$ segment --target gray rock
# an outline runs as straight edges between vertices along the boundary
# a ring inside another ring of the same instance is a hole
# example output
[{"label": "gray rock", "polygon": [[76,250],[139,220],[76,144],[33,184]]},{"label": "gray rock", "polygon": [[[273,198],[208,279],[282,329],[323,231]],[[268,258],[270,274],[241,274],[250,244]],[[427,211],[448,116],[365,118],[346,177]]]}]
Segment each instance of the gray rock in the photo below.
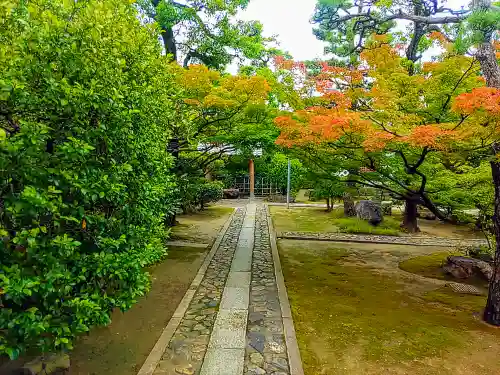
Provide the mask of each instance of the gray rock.
[{"label": "gray rock", "polygon": [[355,206],[356,216],[361,219],[368,221],[371,225],[379,225],[383,220],[382,208],[372,201],[366,200],[360,200]]},{"label": "gray rock", "polygon": [[447,263],[443,267],[443,271],[459,279],[466,279],[470,277],[475,274],[486,279],[486,280],[490,280],[493,275],[493,270],[490,264],[481,260],[477,259],[459,256],[451,256],[447,258]]},{"label": "gray rock", "polygon": [[223,192],[223,197],[227,199],[238,199],[240,195],[239,189],[224,189]]},{"label": "gray rock", "polygon": [[257,352],[250,354],[250,362],[255,365],[258,366],[262,366],[264,359],[263,355]]},{"label": "gray rock", "polygon": [[247,332],[247,337],[249,341],[249,345],[253,348],[260,353],[263,353],[265,345],[265,337],[263,334],[255,332]]},{"label": "gray rock", "polygon": [[70,366],[70,359],[68,355],[64,353],[60,353],[58,354],[49,354],[35,358],[35,359],[25,364],[21,369],[20,373],[28,375],[36,375],[40,374],[55,375],[64,374],[68,373]]},{"label": "gray rock", "polygon": [[247,374],[250,375],[265,375],[266,373],[267,372],[263,369],[257,366],[253,365],[249,365],[247,368]]}]

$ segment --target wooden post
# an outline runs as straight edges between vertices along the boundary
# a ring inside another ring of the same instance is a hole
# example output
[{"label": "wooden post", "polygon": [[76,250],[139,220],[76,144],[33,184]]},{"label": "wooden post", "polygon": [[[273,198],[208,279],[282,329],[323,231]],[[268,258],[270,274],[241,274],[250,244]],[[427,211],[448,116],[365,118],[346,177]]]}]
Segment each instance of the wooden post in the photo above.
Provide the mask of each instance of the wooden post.
[{"label": "wooden post", "polygon": [[249,162],[249,176],[250,182],[249,180],[250,186],[249,185],[250,194],[250,198],[254,198],[255,196],[254,192],[255,182],[254,163],[253,159],[250,159]]}]

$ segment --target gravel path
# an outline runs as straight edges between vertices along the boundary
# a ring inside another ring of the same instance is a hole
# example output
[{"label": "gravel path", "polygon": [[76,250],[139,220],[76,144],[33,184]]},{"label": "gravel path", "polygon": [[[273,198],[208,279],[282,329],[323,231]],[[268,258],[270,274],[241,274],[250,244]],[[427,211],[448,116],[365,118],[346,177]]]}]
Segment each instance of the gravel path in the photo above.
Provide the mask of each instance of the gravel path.
[{"label": "gravel path", "polygon": [[[288,352],[285,337],[285,333],[288,326],[283,324],[283,316],[274,267],[274,261],[270,238],[266,206],[259,202],[255,203],[250,202],[244,207],[237,210],[205,274],[176,330],[164,351],[160,349],[163,354],[152,374],[158,375],[298,375],[302,372],[290,371]],[[293,355],[289,361],[296,362]]]},{"label": "gravel path", "polygon": [[257,210],[255,228],[255,242],[253,251],[252,274],[247,332],[247,344],[245,358],[246,375],[261,375],[265,374],[284,375],[290,374],[287,356],[281,310],[276,282],[268,230],[267,213],[264,206],[259,206]]}]

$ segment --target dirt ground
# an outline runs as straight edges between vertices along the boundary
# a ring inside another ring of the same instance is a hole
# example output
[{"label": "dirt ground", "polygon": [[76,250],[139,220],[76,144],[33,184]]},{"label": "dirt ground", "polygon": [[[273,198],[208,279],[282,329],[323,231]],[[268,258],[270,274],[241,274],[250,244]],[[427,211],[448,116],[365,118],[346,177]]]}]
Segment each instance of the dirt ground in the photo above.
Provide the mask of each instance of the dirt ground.
[{"label": "dirt ground", "polygon": [[171,240],[177,240],[211,244],[218,234],[218,230],[222,227],[229,216],[234,211],[233,207],[215,206],[210,206],[203,211],[191,214],[183,215],[179,215],[177,218],[178,224],[172,228],[171,236]]},{"label": "dirt ground", "polygon": [[307,241],[281,240],[279,246],[285,278],[306,375],[496,375],[500,374],[500,330],[486,325],[480,318],[486,297],[457,294],[445,286],[448,281],[428,278],[406,272],[398,268],[400,262],[418,256],[447,251],[446,248],[372,244],[327,243]]}]

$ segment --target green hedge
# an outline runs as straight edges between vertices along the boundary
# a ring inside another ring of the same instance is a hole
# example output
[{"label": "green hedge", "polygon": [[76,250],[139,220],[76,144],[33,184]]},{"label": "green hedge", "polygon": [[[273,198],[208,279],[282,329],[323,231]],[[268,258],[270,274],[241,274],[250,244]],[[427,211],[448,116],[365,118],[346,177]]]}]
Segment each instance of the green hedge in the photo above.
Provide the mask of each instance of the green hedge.
[{"label": "green hedge", "polygon": [[159,260],[165,255],[163,222],[165,215],[174,211],[172,194],[175,187],[170,173],[171,157],[167,154],[168,124],[174,113],[170,98],[176,91],[174,75],[160,52],[155,29],[142,24],[132,4],[119,0],[58,1],[40,0],[36,2],[0,2],[0,9],[0,134],[0,353],[13,357],[30,348],[44,351],[70,349],[75,336],[88,331],[92,326],[108,324],[113,308],[127,309],[148,290],[149,281],[143,267]]}]

